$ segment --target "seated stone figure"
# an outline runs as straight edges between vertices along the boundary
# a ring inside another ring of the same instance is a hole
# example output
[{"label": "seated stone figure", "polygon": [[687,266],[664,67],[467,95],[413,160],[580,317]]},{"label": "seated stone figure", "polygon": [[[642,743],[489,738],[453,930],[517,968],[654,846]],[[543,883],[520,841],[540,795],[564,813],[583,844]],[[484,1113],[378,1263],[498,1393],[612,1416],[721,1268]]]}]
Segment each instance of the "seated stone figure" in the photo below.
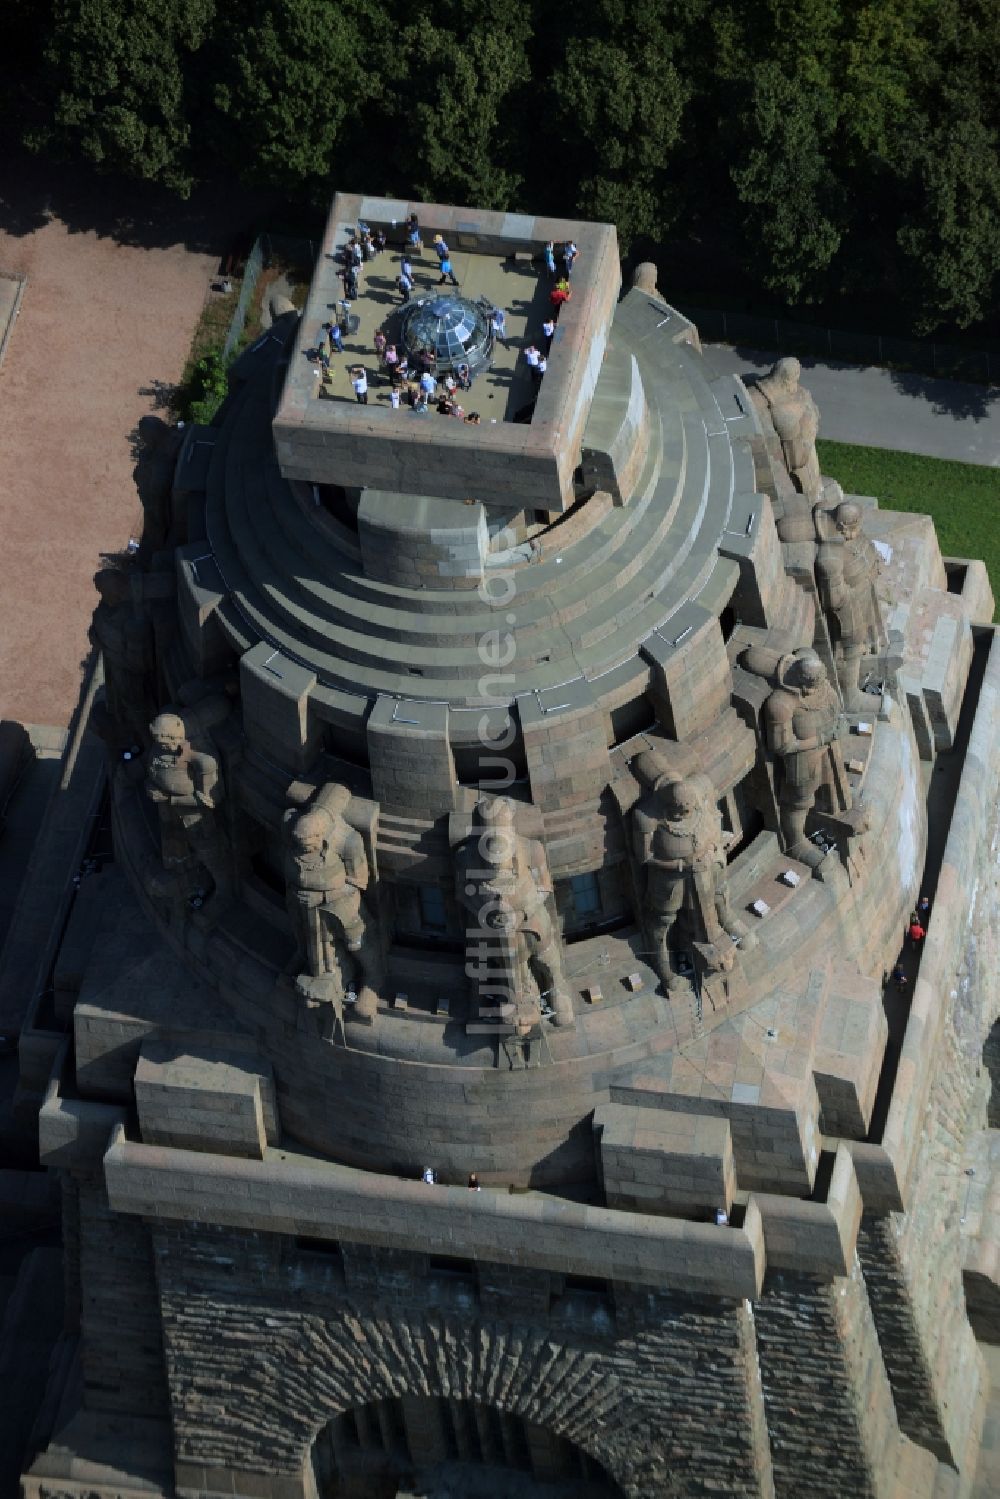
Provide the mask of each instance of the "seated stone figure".
[{"label": "seated stone figure", "polygon": [[297,946],[295,961],[297,991],[311,1004],[340,1000],[352,981],[357,985],[356,1013],[366,1019],[373,1018],[385,970],[377,925],[362,896],[370,882],[369,864],[361,836],[343,816],[351,797],[347,789],[334,783],[323,788],[309,809],[286,813],[286,901]]},{"label": "seated stone figure", "polygon": [[768,749],[778,759],[778,803],[781,832],[786,852],[812,867],[822,862],[823,853],[806,838],[805,823],[815,805],[834,813],[851,810],[852,801],[840,744],[842,721],[840,697],[819,657],[811,649],[800,649],[781,660],[777,672],[778,685],[764,703],[763,716]]},{"label": "seated stone figure", "polygon": [[216,810],[223,801],[224,789],[215,755],[194,748],[181,715],[168,710],[158,715],[148,727],[153,742],[146,773],[146,793],[159,810],[163,875],[154,882],[154,894],[188,897],[201,889],[200,865],[210,876],[212,889],[204,892],[221,905],[232,892],[231,856],[228,841],[219,825]]},{"label": "seated stone figure", "polygon": [[817,510],[817,529],[822,537],[816,555],[815,574],[819,599],[827,620],[844,707],[849,711],[872,710],[875,704],[859,687],[863,656],[879,652],[886,642],[876,587],[881,562],[874,546],[864,532],[861,506],[845,500],[832,511]]},{"label": "seated stone figure", "polygon": [[456,850],[456,897],[473,919],[467,931],[467,973],[475,979],[483,1013],[494,1012],[519,1035],[528,1035],[540,1022],[543,1003],[551,1008],[555,1025],[571,1025],[574,1020],[572,1001],[565,986],[558,928],[551,909],[552,883],[542,843],[516,833],[512,805],[505,797],[477,802],[473,829]]},{"label": "seated stone figure", "polygon": [[664,770],[653,780],[649,791],[632,812],[632,845],[638,869],[645,926],[661,981],[669,988],[683,983],[679,959],[682,953],[689,953],[699,973],[732,969],[735,944],[748,945],[747,927],[730,911],[725,854],[733,835],[724,831],[711,782],[703,775],[681,777]]}]

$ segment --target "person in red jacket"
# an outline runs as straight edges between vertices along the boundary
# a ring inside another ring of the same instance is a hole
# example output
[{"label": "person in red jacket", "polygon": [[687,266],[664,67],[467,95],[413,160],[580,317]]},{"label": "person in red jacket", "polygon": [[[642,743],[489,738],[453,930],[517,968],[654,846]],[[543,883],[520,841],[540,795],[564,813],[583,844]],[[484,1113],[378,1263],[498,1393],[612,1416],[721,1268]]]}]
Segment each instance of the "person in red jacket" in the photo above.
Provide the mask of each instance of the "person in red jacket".
[{"label": "person in red jacket", "polygon": [[916,912],[911,913],[908,931],[911,947],[916,950],[919,950],[920,946],[926,935],[926,931],[924,927],[921,923]]}]

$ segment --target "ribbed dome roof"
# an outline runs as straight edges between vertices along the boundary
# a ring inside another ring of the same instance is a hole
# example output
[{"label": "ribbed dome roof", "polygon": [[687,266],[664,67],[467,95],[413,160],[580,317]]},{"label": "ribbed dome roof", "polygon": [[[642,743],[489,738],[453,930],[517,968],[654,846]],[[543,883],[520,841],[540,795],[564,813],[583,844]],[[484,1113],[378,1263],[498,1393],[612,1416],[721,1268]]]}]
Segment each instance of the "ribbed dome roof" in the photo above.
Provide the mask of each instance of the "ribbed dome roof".
[{"label": "ribbed dome roof", "polygon": [[402,341],[411,357],[423,349],[431,349],[436,353],[438,371],[451,369],[464,361],[474,373],[489,364],[493,343],[491,327],[487,309],[459,296],[442,295],[414,303],[405,316]]}]

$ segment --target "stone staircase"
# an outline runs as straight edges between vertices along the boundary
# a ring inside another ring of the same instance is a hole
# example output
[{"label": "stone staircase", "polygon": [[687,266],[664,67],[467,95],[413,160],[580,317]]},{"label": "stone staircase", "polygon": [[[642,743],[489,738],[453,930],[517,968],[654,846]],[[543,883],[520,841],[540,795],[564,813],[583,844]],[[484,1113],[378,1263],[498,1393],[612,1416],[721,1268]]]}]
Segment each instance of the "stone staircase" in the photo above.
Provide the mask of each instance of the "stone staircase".
[{"label": "stone staircase", "polygon": [[[462,704],[482,672],[478,645],[486,632],[497,628],[498,612],[484,605],[476,590],[406,588],[365,577],[355,537],[307,500],[304,485],[292,489],[279,474],[269,442],[274,389],[266,370],[234,389],[229,405],[231,420],[220,433],[212,454],[204,503],[204,530],[229,594],[219,609],[220,623],[238,653],[260,639],[316,674],[321,684],[371,697],[379,693]],[[620,306],[609,360],[618,342],[636,345],[653,431],[636,491],[626,506],[595,506],[595,525],[573,525],[563,545],[545,546],[540,560],[515,565],[513,603],[517,692],[542,691],[577,680],[599,681],[614,671],[626,671],[638,693],[646,671],[637,654],[641,641],[692,598],[714,610],[733,585],[733,564],[717,552],[737,491],[753,487],[752,460],[737,474],[722,410],[706,384],[690,378],[688,346],[650,335],[645,305],[640,300]]]}]

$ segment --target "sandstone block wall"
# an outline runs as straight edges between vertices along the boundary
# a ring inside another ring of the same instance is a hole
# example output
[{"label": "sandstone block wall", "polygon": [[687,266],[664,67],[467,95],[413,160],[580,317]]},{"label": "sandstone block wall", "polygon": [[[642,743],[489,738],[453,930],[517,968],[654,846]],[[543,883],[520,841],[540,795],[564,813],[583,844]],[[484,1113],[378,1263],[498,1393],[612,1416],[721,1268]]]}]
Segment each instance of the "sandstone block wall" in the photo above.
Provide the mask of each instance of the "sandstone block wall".
[{"label": "sandstone block wall", "polygon": [[[446,1394],[516,1414],[564,1437],[595,1458],[634,1499],[722,1494],[761,1499],[773,1493],[761,1420],[753,1322],[743,1303],[623,1291],[613,1299],[545,1276],[525,1301],[517,1281],[504,1287],[487,1267],[484,1283],[423,1265],[416,1256],[359,1250],[324,1255],[295,1240],[162,1226],[156,1230],[156,1252],[178,1456],[179,1495],[282,1493],[282,1479],[299,1482],[316,1434],[341,1411],[390,1396]],[[276,1474],[259,1488],[251,1474]],[[539,1296],[549,1301],[543,1318]]]}]

